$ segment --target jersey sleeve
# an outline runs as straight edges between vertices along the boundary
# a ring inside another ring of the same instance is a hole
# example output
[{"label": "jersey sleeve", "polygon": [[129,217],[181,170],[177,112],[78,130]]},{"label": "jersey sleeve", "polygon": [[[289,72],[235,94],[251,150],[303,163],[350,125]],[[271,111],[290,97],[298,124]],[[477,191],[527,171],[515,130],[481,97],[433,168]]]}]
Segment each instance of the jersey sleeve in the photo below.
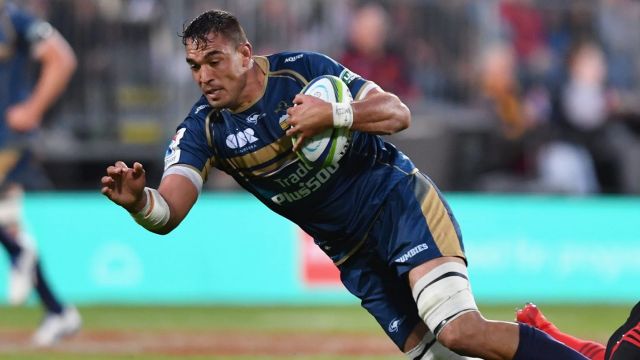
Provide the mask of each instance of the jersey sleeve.
[{"label": "jersey sleeve", "polygon": [[206,137],[204,125],[192,118],[187,118],[177,129],[176,133],[171,140],[165,153],[164,166],[165,171],[170,167],[177,164],[189,166],[199,172],[205,181],[209,170],[209,160],[212,156],[211,150]]},{"label": "jersey sleeve", "polygon": [[30,14],[22,10],[14,9],[11,14],[11,18],[19,44],[26,46],[32,46],[49,37],[54,33],[54,29],[49,23]]},{"label": "jersey sleeve", "polygon": [[365,84],[370,83],[359,75],[351,71],[344,66],[328,56],[318,53],[308,53],[305,60],[307,70],[313,79],[314,78],[323,75],[333,75],[339,78],[345,82],[354,98],[357,99],[359,93],[363,88]]}]

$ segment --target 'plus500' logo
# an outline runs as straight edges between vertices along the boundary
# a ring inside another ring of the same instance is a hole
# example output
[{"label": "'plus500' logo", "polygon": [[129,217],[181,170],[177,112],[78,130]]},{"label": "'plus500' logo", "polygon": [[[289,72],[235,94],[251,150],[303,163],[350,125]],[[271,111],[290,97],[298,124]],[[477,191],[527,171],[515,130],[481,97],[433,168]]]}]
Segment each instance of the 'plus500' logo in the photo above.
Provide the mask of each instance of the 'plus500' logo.
[{"label": "'plus500' logo", "polygon": [[321,169],[309,179],[303,181],[302,178],[312,169],[300,161],[300,166],[297,171],[286,179],[280,179],[276,180],[282,187],[288,187],[297,184],[301,185],[297,190],[288,192],[283,192],[271,197],[271,201],[279,205],[286,203],[292,203],[308,196],[319,189],[324,183],[326,183],[337,170],[339,168],[339,164],[328,166]]}]

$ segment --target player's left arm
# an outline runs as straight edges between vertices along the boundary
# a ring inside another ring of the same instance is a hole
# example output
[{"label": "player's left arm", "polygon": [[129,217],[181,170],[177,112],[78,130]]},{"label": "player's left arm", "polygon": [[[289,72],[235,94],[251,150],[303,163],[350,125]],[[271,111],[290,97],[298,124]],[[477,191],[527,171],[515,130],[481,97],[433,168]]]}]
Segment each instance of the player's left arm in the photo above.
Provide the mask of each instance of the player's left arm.
[{"label": "player's left arm", "polygon": [[353,114],[353,122],[351,128],[353,130],[381,135],[390,135],[410,127],[411,115],[409,108],[395,94],[384,91],[378,86],[371,83],[367,83],[373,85],[362,99],[353,101],[351,107]]},{"label": "player's left arm", "polygon": [[38,127],[44,114],[63,92],[77,66],[77,60],[74,52],[66,40],[49,24],[44,22],[37,25],[43,27],[41,36],[33,46],[33,56],[41,65],[41,70],[31,96],[25,101],[10,108],[7,113],[7,121],[12,128],[17,131],[28,131]]},{"label": "player's left arm", "polygon": [[[411,114],[409,108],[394,94],[384,91],[378,86],[369,82],[366,86],[371,86],[362,97],[353,101],[346,111],[351,111],[352,121],[350,129],[380,135],[388,135],[396,133],[409,127],[411,120]],[[306,138],[312,137],[324,130],[336,125],[334,110],[331,104],[310,95],[297,94],[293,101],[295,106],[288,109],[288,122],[291,127],[287,132],[287,136],[297,135],[299,140],[294,147],[294,151],[298,149]]]}]

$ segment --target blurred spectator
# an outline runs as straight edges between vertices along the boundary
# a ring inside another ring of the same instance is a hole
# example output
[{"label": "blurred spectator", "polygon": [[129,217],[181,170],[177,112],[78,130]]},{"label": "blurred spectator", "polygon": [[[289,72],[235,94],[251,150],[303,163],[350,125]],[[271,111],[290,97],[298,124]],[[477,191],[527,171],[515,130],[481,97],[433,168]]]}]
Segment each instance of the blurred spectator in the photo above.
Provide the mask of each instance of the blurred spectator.
[{"label": "blurred spectator", "polygon": [[[182,69],[184,57],[175,57],[174,36],[180,31],[185,13],[196,14],[214,7],[235,11],[247,26],[246,30],[258,54],[289,48],[327,53],[362,75],[399,94],[411,106],[415,119],[439,128],[461,148],[469,149],[492,138],[480,165],[466,151],[447,177],[458,179],[460,167],[468,167],[456,190],[471,190],[479,171],[510,174],[520,181],[509,188],[581,193],[598,191],[599,187],[574,182],[565,189],[551,172],[558,159],[574,159],[573,166],[563,160],[560,168],[578,167],[589,174],[589,163],[604,192],[640,192],[640,65],[640,2],[636,0],[599,0],[558,2],[535,0],[424,0],[277,0],[255,1],[211,0],[13,0],[34,9],[58,26],[83,60],[69,87],[69,95],[56,107],[42,152],[51,157],[50,170],[64,165],[83,176],[68,176],[62,171],[57,187],[76,188],[80,179],[96,178],[86,173],[89,164],[100,170],[105,159],[110,159],[109,149],[119,149],[121,126],[152,123],[170,134],[193,91],[188,71]],[[604,97],[588,103],[593,111],[582,117],[571,103],[586,95],[586,87],[576,83],[565,64],[573,45],[593,38],[604,51],[606,68],[602,86]],[[612,155],[594,157],[594,149],[577,139],[571,121],[602,121],[603,133],[616,139],[606,146]],[[464,112],[484,117],[474,122],[455,112]],[[507,55],[491,44],[500,41],[506,42]],[[75,148],[82,148],[83,165],[77,163]],[[487,134],[488,117],[499,126]],[[552,142],[540,149],[549,128]],[[617,173],[601,175],[605,168],[617,168]],[[604,117],[598,116],[598,105],[604,101]],[[554,113],[550,115],[550,99],[554,99]],[[614,150],[616,146],[628,148],[625,152]],[[164,98],[178,99],[169,105]],[[82,183],[82,187],[93,188],[94,184]],[[475,71],[484,66],[491,66],[481,72]],[[449,184],[441,182],[446,191]],[[440,106],[434,115],[434,105]]]},{"label": "blurred spectator", "polygon": [[256,9],[257,15],[259,21],[254,25],[256,28],[255,35],[256,53],[261,54],[270,54],[274,52],[281,51],[289,47],[289,32],[298,30],[297,18],[291,11],[291,4],[284,0],[266,0],[261,2]]},{"label": "blurred spectator", "polygon": [[[546,167],[547,172],[544,178],[553,179],[564,179],[568,182],[564,184],[555,184],[558,189],[573,192],[621,192],[621,156],[629,142],[621,140],[631,138],[623,135],[628,131],[611,120],[613,110],[606,81],[607,75],[607,64],[601,47],[593,42],[583,42],[576,45],[572,51],[568,60],[568,78],[557,97],[554,127],[557,135],[554,141],[548,146],[562,145],[564,162],[559,162],[553,159],[557,152],[547,152],[547,161],[558,165]],[[581,182],[592,185],[586,187],[577,185]],[[571,169],[582,169],[583,171],[570,173]],[[572,184],[576,186],[575,191],[570,191]]]},{"label": "blurred spectator", "polygon": [[518,69],[515,50],[509,43],[499,42],[486,47],[481,55],[476,72],[479,93],[477,104],[497,120],[495,133],[489,135],[485,148],[485,163],[481,170],[480,189],[495,191],[528,191],[527,185],[536,175],[535,151],[537,146],[539,126],[547,122],[550,109],[548,93],[543,87],[536,87],[524,93],[517,76]]},{"label": "blurred spectator", "polygon": [[477,7],[486,7],[487,4],[478,5],[473,1],[461,0],[423,2],[417,7],[415,3],[399,2],[394,4],[392,13],[394,17],[393,30],[395,37],[404,48],[405,57],[411,65],[410,76],[416,85],[425,97],[458,103],[464,103],[469,101],[471,84],[473,80],[473,55],[474,41],[478,35]]},{"label": "blurred spectator", "polygon": [[535,79],[539,78],[548,71],[551,65],[551,56],[547,44],[542,12],[535,5],[532,0],[507,0],[501,2],[499,9],[507,38],[510,40],[514,47],[518,64],[518,75],[524,87],[528,87]]},{"label": "blurred spectator", "polygon": [[528,121],[523,110],[523,105],[521,100],[520,87],[516,73],[518,68],[517,66],[515,52],[511,46],[504,44],[495,44],[486,48],[484,52],[481,56],[479,72],[478,71],[480,89],[485,100],[488,101],[500,121],[501,128],[505,136],[513,139],[521,137],[528,126]]},{"label": "blurred spectator", "polygon": [[404,60],[391,46],[387,35],[390,31],[387,12],[380,4],[368,3],[357,9],[352,19],[347,48],[338,61],[354,72],[376,83],[386,90],[394,93],[406,100],[417,96],[417,92],[410,78],[408,65]]},{"label": "blurred spectator", "polygon": [[631,0],[602,0],[598,20],[599,30],[606,52],[610,70],[608,79],[612,87],[629,90],[640,82],[640,2]]}]

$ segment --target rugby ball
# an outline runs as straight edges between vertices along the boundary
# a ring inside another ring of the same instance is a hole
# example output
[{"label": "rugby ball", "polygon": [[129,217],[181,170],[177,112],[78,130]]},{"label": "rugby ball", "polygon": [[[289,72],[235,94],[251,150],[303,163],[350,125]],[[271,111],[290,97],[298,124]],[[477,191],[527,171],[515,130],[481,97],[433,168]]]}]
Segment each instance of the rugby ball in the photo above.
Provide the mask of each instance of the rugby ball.
[{"label": "rugby ball", "polygon": [[[297,152],[298,157],[307,164],[314,167],[324,167],[334,165],[345,155],[349,147],[351,140],[351,131],[347,128],[330,128],[306,140],[302,146]],[[328,102],[335,103],[350,103],[352,100],[352,96],[347,86],[340,78],[330,75],[324,75],[314,79],[301,90],[302,94],[314,96]],[[295,145],[297,137],[293,136],[292,140]]]}]

